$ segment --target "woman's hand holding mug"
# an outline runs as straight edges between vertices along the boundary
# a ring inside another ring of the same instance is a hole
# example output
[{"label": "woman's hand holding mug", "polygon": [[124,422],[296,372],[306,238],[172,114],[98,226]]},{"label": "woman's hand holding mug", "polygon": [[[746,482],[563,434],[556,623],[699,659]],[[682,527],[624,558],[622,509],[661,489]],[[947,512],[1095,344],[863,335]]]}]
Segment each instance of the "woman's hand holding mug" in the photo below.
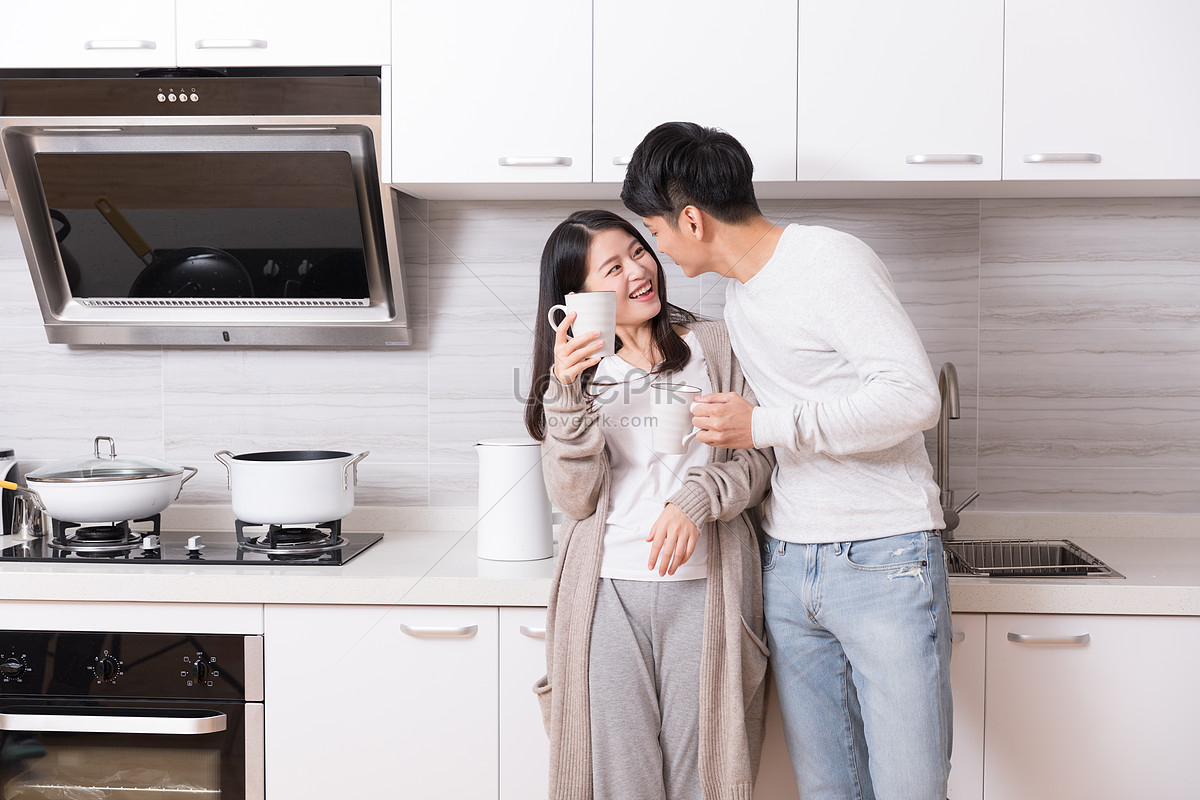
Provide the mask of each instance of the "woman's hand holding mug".
[{"label": "woman's hand holding mug", "polygon": [[567,332],[577,313],[572,310],[565,318],[556,331],[554,350],[555,361],[552,370],[556,379],[563,385],[573,384],[584,370],[599,363],[602,357],[595,354],[602,350],[605,344],[599,331],[591,331],[569,339]]}]

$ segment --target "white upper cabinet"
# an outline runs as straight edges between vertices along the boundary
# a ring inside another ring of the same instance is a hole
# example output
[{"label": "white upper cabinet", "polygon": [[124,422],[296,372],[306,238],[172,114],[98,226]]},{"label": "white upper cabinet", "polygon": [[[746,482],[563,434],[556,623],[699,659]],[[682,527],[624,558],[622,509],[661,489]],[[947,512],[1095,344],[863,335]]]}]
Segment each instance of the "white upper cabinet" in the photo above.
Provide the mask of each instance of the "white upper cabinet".
[{"label": "white upper cabinet", "polygon": [[338,0],[332,3],[306,6],[281,3],[277,0],[176,0],[178,65],[186,66],[375,66],[388,64],[390,7],[389,0]]},{"label": "white upper cabinet", "polygon": [[1200,47],[1196,46],[1200,22],[1200,3],[1166,0],[1006,0],[1004,178],[1025,180],[1152,179],[1200,179],[1200,106],[1195,99],[1200,81]]},{"label": "white upper cabinet", "polygon": [[172,3],[161,0],[126,0],[118,4],[97,3],[92,0],[61,0],[53,4],[29,2],[5,4],[0,20],[0,68],[146,68],[175,65],[175,11]]},{"label": "white upper cabinet", "polygon": [[698,0],[685,4],[663,0],[606,0],[595,3],[594,112],[595,137],[593,179],[598,182],[623,182],[627,158],[649,130],[665,121],[690,121],[727,130],[747,148],[755,164],[755,181],[794,181],[796,176],[796,0],[750,0],[731,6],[721,0]]},{"label": "white upper cabinet", "polygon": [[105,5],[88,0],[61,0],[51,6],[43,3],[20,3],[4,9],[0,29],[0,68],[113,68],[277,66],[378,66],[388,64],[390,0],[342,0],[321,10],[297,10],[297,6],[274,0],[134,0]]},{"label": "white upper cabinet", "polygon": [[998,180],[1000,176],[1003,75],[1004,0],[909,0],[897,3],[874,0],[799,0],[798,178],[802,181]]},{"label": "white upper cabinet", "polygon": [[395,3],[392,14],[393,90],[393,181],[398,184],[430,182],[508,183],[591,182],[591,3],[580,0],[516,0],[512,2],[432,3]]}]

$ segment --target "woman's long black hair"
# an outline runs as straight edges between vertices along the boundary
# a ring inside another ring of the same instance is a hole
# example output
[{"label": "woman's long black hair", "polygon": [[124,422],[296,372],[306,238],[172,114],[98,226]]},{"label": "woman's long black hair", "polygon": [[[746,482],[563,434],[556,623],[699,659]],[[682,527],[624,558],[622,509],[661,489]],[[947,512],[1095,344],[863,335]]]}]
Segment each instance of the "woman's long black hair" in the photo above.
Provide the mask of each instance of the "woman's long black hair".
[{"label": "woman's long black hair", "polygon": [[[638,230],[629,222],[615,213],[603,210],[582,210],[572,214],[555,228],[548,238],[541,257],[539,300],[535,324],[532,383],[525,411],[525,425],[531,436],[538,441],[544,440],[546,432],[544,397],[551,380],[550,371],[554,363],[555,332],[547,323],[549,308],[565,302],[566,293],[582,291],[587,275],[587,257],[593,238],[603,230],[617,229],[627,232],[639,242],[654,259],[657,273],[657,290],[661,305],[659,313],[650,321],[656,345],[664,359],[655,369],[654,373],[678,371],[690,361],[690,348],[673,328],[677,324],[697,321],[697,315],[668,303],[664,271],[656,254]],[[580,377],[585,393],[594,375],[595,367],[590,367]],[[619,352],[623,345],[618,336],[615,349]]]}]

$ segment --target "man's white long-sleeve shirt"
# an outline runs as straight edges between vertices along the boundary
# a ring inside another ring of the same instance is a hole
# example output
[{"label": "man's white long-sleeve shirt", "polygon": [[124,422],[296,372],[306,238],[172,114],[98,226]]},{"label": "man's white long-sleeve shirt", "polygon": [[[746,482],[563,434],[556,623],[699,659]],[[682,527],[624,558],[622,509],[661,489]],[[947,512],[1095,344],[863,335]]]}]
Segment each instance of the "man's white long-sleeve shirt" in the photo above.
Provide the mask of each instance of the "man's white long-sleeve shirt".
[{"label": "man's white long-sleeve shirt", "polygon": [[724,315],[735,352],[760,405],[752,415],[754,445],[774,448],[777,464],[767,505],[766,529],[777,540],[806,543],[852,541],[944,527],[944,521],[922,431],[936,425],[941,402],[925,347],[897,297],[885,265],[865,243],[850,235],[824,227],[791,225],[785,229],[770,260],[745,284],[729,281]]}]

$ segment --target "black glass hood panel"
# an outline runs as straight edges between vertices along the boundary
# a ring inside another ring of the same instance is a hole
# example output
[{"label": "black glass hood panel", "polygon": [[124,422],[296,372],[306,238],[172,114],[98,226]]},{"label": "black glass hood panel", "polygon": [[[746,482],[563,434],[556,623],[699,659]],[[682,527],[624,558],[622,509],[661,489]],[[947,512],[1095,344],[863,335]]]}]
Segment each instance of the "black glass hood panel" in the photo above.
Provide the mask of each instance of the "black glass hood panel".
[{"label": "black glass hood panel", "polygon": [[[18,78],[0,77],[0,160],[50,340],[69,344],[384,347],[408,343],[401,249],[395,195],[380,179],[379,78],[370,76],[266,77]],[[77,104],[89,116],[62,116]],[[323,106],[340,113],[316,114]],[[271,113],[246,114],[254,107]]]}]

